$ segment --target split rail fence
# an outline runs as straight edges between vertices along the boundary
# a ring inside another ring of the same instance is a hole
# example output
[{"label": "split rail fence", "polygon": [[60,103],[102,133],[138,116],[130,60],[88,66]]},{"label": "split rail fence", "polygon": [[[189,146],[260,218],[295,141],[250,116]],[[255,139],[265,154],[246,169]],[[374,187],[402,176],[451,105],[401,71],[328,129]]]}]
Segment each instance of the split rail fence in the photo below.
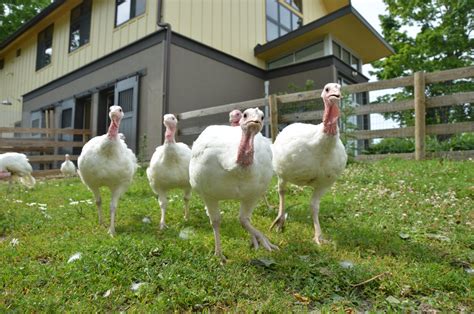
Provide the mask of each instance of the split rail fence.
[{"label": "split rail fence", "polygon": [[[415,126],[390,129],[372,130],[355,130],[348,135],[355,140],[368,140],[395,137],[402,138],[415,137],[415,153],[368,155],[357,155],[356,160],[374,160],[394,156],[402,158],[420,160],[428,157],[441,157],[457,159],[465,159],[474,156],[474,151],[458,151],[426,153],[426,135],[459,134],[469,132],[474,132],[474,122],[464,122],[426,125],[426,109],[470,103],[474,103],[474,91],[465,92],[433,97],[426,97],[426,85],[455,80],[474,78],[474,66],[428,73],[418,72],[410,76],[381,81],[364,83],[345,86],[342,89],[343,94],[352,94],[404,87],[413,86],[414,90],[414,98],[387,103],[375,103],[353,107],[351,114],[356,116],[380,113],[396,112],[415,109]],[[227,113],[235,109],[244,109],[252,107],[261,107],[268,106],[270,114],[268,120],[271,130],[271,135],[273,142],[279,131],[278,126],[282,123],[304,122],[318,120],[322,120],[323,110],[319,110],[280,114],[280,110],[288,106],[320,99],[321,89],[311,91],[282,95],[271,95],[267,98],[263,98],[180,113],[177,118],[181,120],[189,120],[217,114]],[[196,136],[208,125],[199,125],[199,120],[195,126],[182,128],[177,133],[182,136]]]},{"label": "split rail fence", "polygon": [[83,146],[91,136],[91,130],[75,129],[41,128],[34,128],[0,127],[0,153],[13,152],[25,153],[34,169],[33,176],[37,177],[59,175],[58,165],[64,160],[64,152],[70,153],[70,160],[77,160],[79,154],[74,154],[74,148],[82,148]]}]

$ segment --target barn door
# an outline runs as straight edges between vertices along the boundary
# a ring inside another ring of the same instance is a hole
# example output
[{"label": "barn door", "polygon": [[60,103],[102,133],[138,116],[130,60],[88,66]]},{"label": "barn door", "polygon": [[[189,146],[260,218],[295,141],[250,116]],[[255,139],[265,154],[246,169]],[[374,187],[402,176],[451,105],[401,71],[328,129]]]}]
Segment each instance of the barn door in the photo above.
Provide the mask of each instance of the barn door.
[{"label": "barn door", "polygon": [[[59,128],[66,129],[74,129],[75,113],[75,99],[71,98],[62,102],[61,106],[59,106],[58,111],[59,123],[57,124]],[[73,141],[75,137],[71,134],[59,134],[59,141]],[[72,154],[73,150],[72,147],[61,147],[58,152],[60,154]]]},{"label": "barn door", "polygon": [[119,132],[123,133],[125,137],[125,141],[130,149],[135,152],[137,151],[137,134],[138,102],[138,83],[139,77],[135,76],[130,78],[117,82],[115,86],[114,100],[114,104],[121,106],[124,113],[124,117],[121,123]]}]

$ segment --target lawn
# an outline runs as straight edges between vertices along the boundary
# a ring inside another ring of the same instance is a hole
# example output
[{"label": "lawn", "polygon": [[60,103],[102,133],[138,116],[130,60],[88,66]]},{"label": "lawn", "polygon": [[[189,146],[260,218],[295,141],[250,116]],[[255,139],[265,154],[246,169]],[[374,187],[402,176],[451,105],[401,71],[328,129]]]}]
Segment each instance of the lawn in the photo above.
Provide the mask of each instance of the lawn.
[{"label": "lawn", "polygon": [[[212,230],[200,199],[193,194],[190,221],[184,222],[181,193],[172,193],[167,216],[168,230],[158,231],[160,210],[141,168],[128,192],[119,201],[115,238],[107,235],[107,227],[98,225],[96,208],[91,194],[78,178],[41,180],[30,192],[17,186],[9,193],[4,182],[0,184],[1,205],[0,210],[0,312],[107,312],[130,311],[134,312],[169,311],[261,311],[270,312],[319,310],[324,311],[456,311],[473,312],[474,214],[474,161],[454,162],[435,160],[419,162],[388,159],[380,162],[367,164],[351,163],[343,175],[322,200],[320,218],[323,234],[330,242],[318,248],[312,241],[313,231],[309,208],[310,189],[291,186],[288,195],[288,217],[285,233],[267,231],[276,214],[278,196],[274,179],[267,195],[274,208],[267,208],[263,200],[255,210],[252,221],[257,228],[264,231],[280,249],[277,253],[251,249],[248,236],[239,223],[237,216],[238,203],[222,202],[223,220],[221,230],[223,250],[229,261],[223,266],[213,255],[214,244]],[[68,262],[75,253],[82,253],[79,259]],[[107,203],[111,195],[107,192],[104,198]]]}]

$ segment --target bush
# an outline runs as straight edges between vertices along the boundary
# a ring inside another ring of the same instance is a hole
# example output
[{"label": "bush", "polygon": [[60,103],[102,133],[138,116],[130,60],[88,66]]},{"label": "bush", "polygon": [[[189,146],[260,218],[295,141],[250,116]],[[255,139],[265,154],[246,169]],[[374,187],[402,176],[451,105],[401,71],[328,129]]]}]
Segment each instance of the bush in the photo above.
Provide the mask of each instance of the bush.
[{"label": "bush", "polygon": [[[431,152],[440,151],[451,151],[474,150],[474,133],[462,133],[464,134],[455,135],[445,141],[438,141],[435,136],[427,137],[426,146],[426,150]],[[400,153],[407,153],[414,152],[415,148],[414,138],[404,139],[406,138],[386,138],[377,143],[370,146],[364,153],[367,154],[377,154]]]}]

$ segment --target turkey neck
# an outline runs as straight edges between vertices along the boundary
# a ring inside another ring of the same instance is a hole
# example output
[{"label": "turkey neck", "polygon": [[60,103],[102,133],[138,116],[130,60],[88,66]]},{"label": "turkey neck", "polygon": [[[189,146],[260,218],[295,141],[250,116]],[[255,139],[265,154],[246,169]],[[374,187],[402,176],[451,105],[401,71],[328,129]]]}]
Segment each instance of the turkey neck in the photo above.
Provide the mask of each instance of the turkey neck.
[{"label": "turkey neck", "polygon": [[336,135],[337,133],[337,123],[339,115],[339,110],[338,101],[325,100],[325,110],[323,116],[323,132],[329,135]]},{"label": "turkey neck", "polygon": [[251,165],[253,163],[254,149],[254,140],[255,134],[256,133],[247,131],[242,131],[242,135],[238,150],[237,161],[238,164],[244,167]]},{"label": "turkey neck", "polygon": [[175,143],[175,137],[176,127],[166,126],[165,139],[165,144],[168,144]]},{"label": "turkey neck", "polygon": [[108,130],[108,136],[110,139],[114,139],[118,137],[118,133],[120,122],[120,120],[116,121],[113,118],[112,120]]}]

